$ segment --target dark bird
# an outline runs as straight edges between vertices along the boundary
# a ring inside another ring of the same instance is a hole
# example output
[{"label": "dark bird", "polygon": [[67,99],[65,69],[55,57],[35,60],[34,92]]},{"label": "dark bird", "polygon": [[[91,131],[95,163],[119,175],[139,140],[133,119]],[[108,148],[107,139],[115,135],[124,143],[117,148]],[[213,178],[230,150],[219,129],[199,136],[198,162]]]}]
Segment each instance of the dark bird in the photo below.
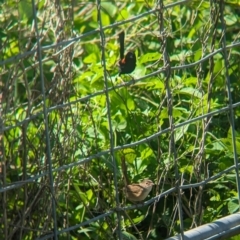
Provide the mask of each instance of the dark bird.
[{"label": "dark bird", "polygon": [[120,54],[119,69],[120,67],[119,75],[124,74],[128,74],[134,71],[134,70],[136,66],[136,56],[134,52],[130,51],[124,57],[124,42],[125,34],[123,30],[119,35],[120,50]]}]

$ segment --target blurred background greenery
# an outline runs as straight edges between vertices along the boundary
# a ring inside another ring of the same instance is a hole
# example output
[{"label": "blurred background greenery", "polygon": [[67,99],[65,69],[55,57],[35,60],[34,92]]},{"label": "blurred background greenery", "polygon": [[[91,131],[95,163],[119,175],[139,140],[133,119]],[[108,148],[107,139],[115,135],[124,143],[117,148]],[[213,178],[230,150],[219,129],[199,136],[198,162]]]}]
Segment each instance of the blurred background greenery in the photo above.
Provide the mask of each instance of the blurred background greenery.
[{"label": "blurred background greenery", "polygon": [[[36,4],[36,16],[42,51],[42,60],[44,87],[47,108],[51,157],[53,171],[55,196],[51,195],[49,175],[44,175],[48,169],[47,151],[43,109],[44,98],[42,93],[38,53],[32,50],[37,50],[36,31],[31,1],[18,1],[6,0],[1,2],[0,11],[1,23],[0,34],[1,118],[3,122],[1,169],[1,189],[0,234],[5,239],[34,239],[52,233],[53,225],[51,200],[55,200],[58,230],[62,230],[83,222],[108,211],[116,206],[116,192],[111,154],[107,152],[81,164],[81,160],[110,149],[109,130],[105,93],[100,91],[104,90],[101,43],[98,20],[97,6],[95,1],[47,1],[39,0]],[[234,104],[240,104],[239,87],[239,54],[238,47],[228,47],[227,68],[224,59],[224,54],[220,51],[204,60],[200,60],[222,47],[223,38],[229,46],[239,41],[240,19],[238,1],[226,1],[224,7],[217,1],[164,1],[164,32],[160,31],[159,11],[151,11],[157,7],[157,3],[151,0],[124,1],[101,1],[101,16],[105,31],[105,55],[108,77],[108,86],[113,87],[145,76],[164,67],[162,42],[166,41],[167,51],[172,66],[170,81],[174,126],[199,116],[216,111],[228,106],[229,101],[226,89],[226,71],[231,81],[231,99]],[[114,146],[133,145],[114,152],[117,168],[118,193],[122,206],[130,204],[122,194],[123,180],[120,161],[122,157],[126,159],[129,177],[132,182],[139,182],[146,177],[157,183],[148,199],[175,186],[177,180],[174,167],[176,163],[181,179],[181,184],[197,183],[219,173],[234,164],[234,155],[232,143],[232,131],[227,110],[187,124],[174,130],[176,159],[170,147],[171,132],[167,131],[149,139],[144,139],[170,127],[169,126],[169,103],[167,99],[165,73],[163,72],[119,88],[114,88],[109,92],[111,120],[114,138]],[[203,186],[182,191],[184,231],[238,211],[237,189],[235,173],[232,171]],[[180,232],[175,193],[160,199],[156,204],[129,211],[121,219],[124,239],[162,239]],[[117,215],[112,215],[95,222],[59,235],[59,239],[116,239]],[[119,46],[118,35],[123,29],[125,33],[125,51],[134,50],[137,57],[137,67],[131,75],[118,75]],[[240,108],[235,108],[234,117],[237,152],[240,151]],[[24,184],[20,182],[44,174],[36,180]],[[225,21],[225,30],[221,18]],[[70,42],[60,43],[72,39]]]}]

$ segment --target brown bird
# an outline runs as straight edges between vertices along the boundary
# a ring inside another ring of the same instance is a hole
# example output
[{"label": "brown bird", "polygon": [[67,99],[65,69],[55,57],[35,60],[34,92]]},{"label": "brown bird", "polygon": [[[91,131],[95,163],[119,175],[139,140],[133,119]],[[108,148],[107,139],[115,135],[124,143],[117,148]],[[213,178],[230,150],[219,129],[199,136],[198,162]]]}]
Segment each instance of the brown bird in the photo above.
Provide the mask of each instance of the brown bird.
[{"label": "brown bird", "polygon": [[152,189],[152,187],[154,184],[151,180],[147,179],[144,179],[142,182],[138,183],[135,184],[135,183],[128,185],[127,186],[123,188],[123,190],[128,200],[132,201],[133,202],[139,202],[144,200],[148,195]]}]

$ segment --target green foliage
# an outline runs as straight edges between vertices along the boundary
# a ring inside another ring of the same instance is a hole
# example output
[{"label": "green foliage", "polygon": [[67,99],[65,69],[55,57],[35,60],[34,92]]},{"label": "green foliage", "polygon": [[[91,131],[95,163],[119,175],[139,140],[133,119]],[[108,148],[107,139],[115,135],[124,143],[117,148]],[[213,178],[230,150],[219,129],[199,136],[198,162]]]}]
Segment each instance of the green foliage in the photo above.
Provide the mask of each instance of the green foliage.
[{"label": "green foliage", "polygon": [[[33,239],[50,234],[54,226],[52,218],[52,200],[56,203],[57,224],[61,239],[117,239],[118,214],[113,214],[79,227],[78,225],[115,208],[117,195],[122,206],[129,204],[121,190],[124,185],[121,163],[123,157],[126,162],[128,176],[131,182],[138,182],[147,177],[157,183],[149,198],[175,187],[177,182],[183,185],[202,182],[219,173],[217,177],[202,186],[182,190],[184,230],[209,222],[238,211],[239,205],[235,171],[219,174],[234,164],[234,145],[232,140],[233,130],[236,137],[235,142],[237,155],[240,150],[240,112],[238,108],[234,109],[234,131],[229,121],[229,110],[218,111],[228,105],[229,99],[226,90],[226,71],[231,83],[231,100],[233,104],[239,104],[239,52],[237,47],[227,48],[227,68],[222,51],[210,56],[208,55],[221,48],[224,37],[228,46],[239,38],[239,11],[235,2],[227,2],[224,8],[225,32],[220,17],[220,6],[216,3],[194,1],[164,9],[162,23],[158,11],[138,18],[134,18],[155,8],[155,1],[141,1],[101,2],[101,19],[105,37],[103,46],[99,32],[99,17],[95,1],[82,1],[73,6],[72,2],[64,1],[57,5],[51,2],[39,1],[34,15],[31,1],[8,1],[2,2],[0,14],[1,23],[0,34],[1,55],[0,68],[2,93],[1,106],[4,125],[2,161],[1,166],[1,187],[5,189],[1,196],[0,235],[7,239]],[[146,206],[120,213],[123,238],[128,239],[161,239],[179,232],[176,194],[172,193],[160,199],[155,206]],[[126,30],[125,51],[134,50],[137,57],[137,67],[131,75],[118,75],[117,63],[119,59],[118,32]],[[164,42],[171,66],[169,82],[165,71],[138,81],[138,79],[161,69],[166,69]],[[41,58],[37,50],[37,40],[35,21],[37,21],[40,43],[42,47]],[[114,151],[113,156],[107,151],[112,147],[125,146],[120,150]],[[54,180],[54,197],[52,192],[50,177],[51,173]],[[108,110],[111,117],[112,140],[111,142]],[[103,48],[106,67],[107,73],[103,68]],[[198,117],[213,112],[217,112],[202,119]],[[160,24],[164,24],[164,32],[160,32]],[[46,117],[43,113],[44,105],[47,109]],[[46,136],[47,125],[48,129],[49,145]],[[174,120],[174,126],[170,126],[170,119]],[[176,174],[176,168],[180,177],[180,181]],[[77,42],[75,36],[81,36]],[[106,95],[106,86],[110,89]],[[174,144],[170,142],[174,135]],[[50,161],[53,169],[50,173]],[[132,21],[119,23],[128,19]]]}]

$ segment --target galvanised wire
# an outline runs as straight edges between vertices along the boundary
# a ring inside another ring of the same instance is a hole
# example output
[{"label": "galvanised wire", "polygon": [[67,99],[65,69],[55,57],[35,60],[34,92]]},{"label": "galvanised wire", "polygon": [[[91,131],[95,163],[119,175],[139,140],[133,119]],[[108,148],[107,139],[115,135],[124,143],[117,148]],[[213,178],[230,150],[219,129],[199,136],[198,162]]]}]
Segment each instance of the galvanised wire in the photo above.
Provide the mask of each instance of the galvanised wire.
[{"label": "galvanised wire", "polygon": [[[141,78],[125,83],[118,84],[118,85],[110,88],[107,84],[107,75],[105,61],[105,55],[104,51],[105,41],[104,31],[139,19],[159,11],[158,6],[157,8],[145,13],[129,19],[103,27],[101,23],[101,12],[100,8],[101,4],[100,0],[99,0],[97,5],[99,17],[99,29],[83,34],[80,36],[66,41],[62,41],[56,44],[52,44],[47,46],[42,46],[39,40],[35,4],[34,0],[32,0],[35,26],[35,30],[37,34],[37,45],[35,49],[10,58],[0,62],[0,66],[25,58],[38,52],[38,58],[35,64],[39,64],[39,70],[41,78],[43,102],[43,111],[33,115],[20,122],[11,126],[3,127],[2,130],[3,132],[24,124],[34,119],[40,115],[44,115],[44,120],[46,135],[47,156],[49,167],[48,171],[23,181],[20,181],[1,187],[0,192],[6,192],[12,189],[18,188],[28,183],[38,184],[37,180],[48,175],[50,180],[51,193],[54,195],[54,180],[53,173],[63,171],[90,161],[93,159],[101,156],[110,154],[112,158],[111,162],[113,167],[114,177],[114,184],[117,192],[116,160],[114,158],[114,152],[123,149],[130,148],[149,141],[165,133],[170,132],[173,134],[175,130],[189,124],[223,112],[229,111],[232,131],[232,139],[235,165],[205,180],[195,184],[182,185],[172,188],[144,203],[144,205],[149,205],[155,201],[159,201],[160,198],[181,189],[185,189],[202,186],[235,169],[237,178],[238,192],[240,195],[238,170],[239,166],[236,147],[236,137],[234,133],[234,108],[240,107],[240,103],[232,104],[232,101],[230,88],[231,86],[228,71],[228,58],[226,50],[235,48],[240,46],[240,42],[236,42],[226,46],[226,41],[223,37],[222,47],[210,53],[196,62],[179,66],[171,66],[171,71],[189,68],[193,67],[208,60],[215,55],[219,53],[223,53],[225,63],[227,88],[229,105],[219,110],[213,111],[191,119],[179,124],[172,123],[171,127],[165,129],[133,143],[115,147],[113,141],[113,132],[111,126],[110,104],[108,95],[110,91],[122,88],[164,72],[168,70],[165,66],[158,70]],[[84,102],[96,96],[102,95],[105,94],[107,98],[107,103],[110,140],[110,148],[97,154],[81,159],[79,161],[56,168],[52,168],[48,124],[47,119],[48,113],[80,102]],[[42,64],[50,58],[42,59],[41,52],[61,46],[64,47],[54,55],[57,55],[83,38],[98,32],[100,33],[102,46],[102,60],[104,72],[105,85],[105,89],[88,95],[71,102],[57,105],[49,108],[46,105],[46,98],[44,88],[44,84]],[[57,231],[56,210],[54,198],[52,201],[54,228],[54,233],[41,238],[39,239],[47,239],[47,237],[55,237],[56,240],[59,234],[73,230],[103,218],[112,214],[118,213],[122,211],[136,208],[136,206],[120,207],[118,196],[116,196],[117,208],[112,210],[92,219],[77,225]],[[190,1],[185,0],[164,6],[164,10]],[[222,25],[223,31],[226,31],[226,27],[224,23],[223,14],[223,5],[221,9]],[[119,238],[121,238],[120,223],[120,218],[118,217]],[[180,219],[182,225],[182,216],[180,212]],[[183,231],[183,224],[180,230]],[[168,117],[172,118],[172,114]],[[166,63],[167,65],[167,59],[165,59]]]}]

